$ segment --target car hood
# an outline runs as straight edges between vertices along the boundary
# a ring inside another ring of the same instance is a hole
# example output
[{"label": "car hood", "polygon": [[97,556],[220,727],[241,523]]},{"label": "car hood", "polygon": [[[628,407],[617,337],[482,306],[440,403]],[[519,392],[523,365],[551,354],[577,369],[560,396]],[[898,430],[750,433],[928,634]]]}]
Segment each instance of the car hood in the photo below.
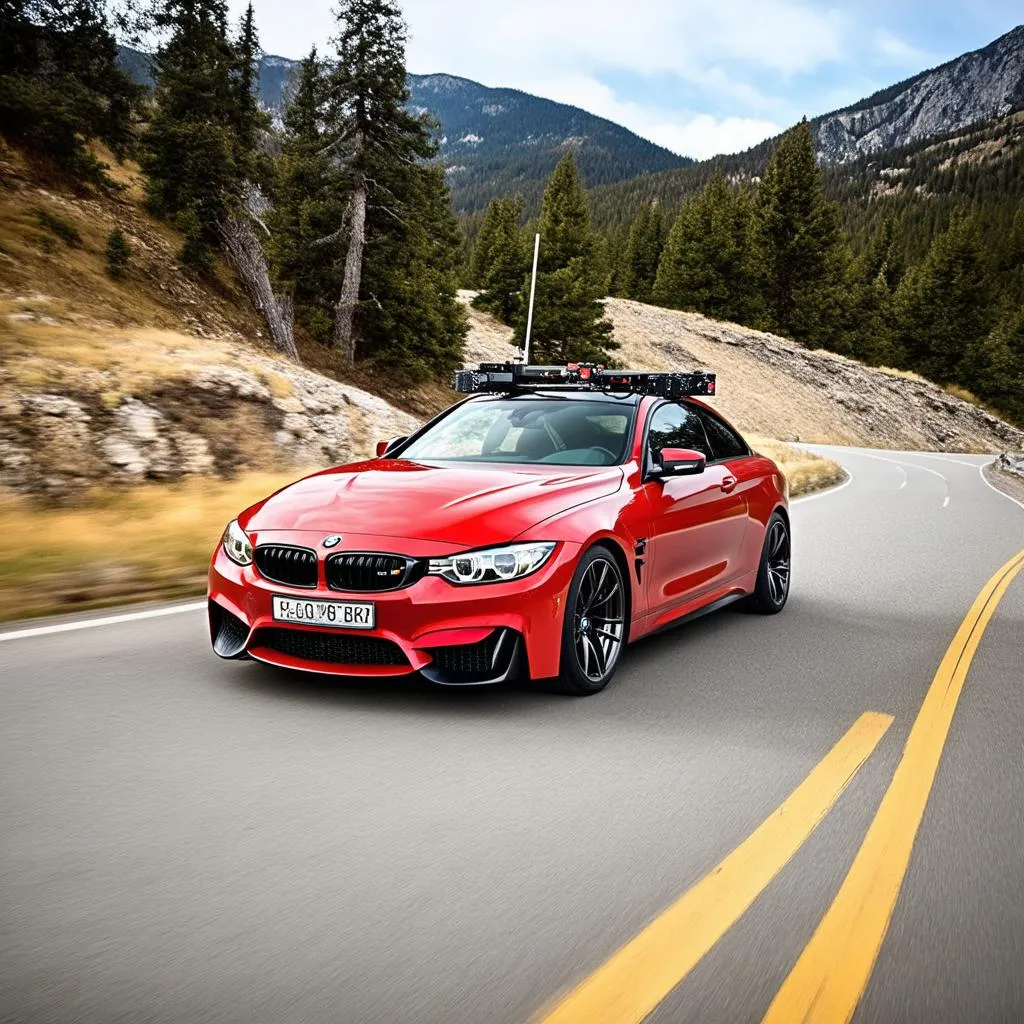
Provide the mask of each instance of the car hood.
[{"label": "car hood", "polygon": [[465,547],[479,547],[511,540],[537,523],[577,505],[614,493],[622,486],[623,472],[619,466],[598,468],[537,465],[500,466],[493,464],[427,463],[388,459],[367,461],[324,471],[291,484],[241,515],[240,524],[250,531],[300,531],[414,538]]}]

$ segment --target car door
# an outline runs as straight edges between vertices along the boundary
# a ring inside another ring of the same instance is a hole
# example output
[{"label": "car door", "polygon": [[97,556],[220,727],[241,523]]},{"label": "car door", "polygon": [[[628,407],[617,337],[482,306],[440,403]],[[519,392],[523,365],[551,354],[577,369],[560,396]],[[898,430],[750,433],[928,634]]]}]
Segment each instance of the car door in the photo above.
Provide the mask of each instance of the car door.
[{"label": "car door", "polygon": [[701,474],[664,477],[648,477],[643,485],[650,510],[648,573],[648,599],[651,614],[663,616],[671,609],[722,585],[739,571],[743,538],[746,525],[746,506],[743,497],[736,493],[737,479],[726,462],[717,463],[697,409],[684,403],[665,402],[650,413],[645,446],[645,474],[659,463],[660,450],[667,447],[693,449],[706,454],[709,463]]}]

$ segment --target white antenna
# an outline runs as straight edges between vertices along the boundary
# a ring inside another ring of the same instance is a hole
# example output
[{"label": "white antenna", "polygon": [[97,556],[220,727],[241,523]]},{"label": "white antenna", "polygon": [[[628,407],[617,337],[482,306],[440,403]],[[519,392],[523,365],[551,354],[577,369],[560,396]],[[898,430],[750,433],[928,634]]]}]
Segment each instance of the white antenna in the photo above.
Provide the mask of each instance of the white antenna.
[{"label": "white antenna", "polygon": [[523,356],[522,360],[524,364],[529,364],[529,355],[536,283],[540,240],[540,234],[536,233],[535,238],[532,272],[528,311],[528,316],[525,335]]}]

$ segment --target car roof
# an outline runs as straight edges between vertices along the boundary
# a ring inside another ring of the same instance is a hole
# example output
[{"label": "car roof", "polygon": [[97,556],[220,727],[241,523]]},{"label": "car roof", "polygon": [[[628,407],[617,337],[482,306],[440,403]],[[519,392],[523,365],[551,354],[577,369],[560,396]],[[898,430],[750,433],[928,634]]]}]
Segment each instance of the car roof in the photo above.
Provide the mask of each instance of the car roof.
[{"label": "car roof", "polygon": [[521,391],[502,393],[485,393],[472,396],[468,401],[476,402],[500,400],[525,401],[544,399],[615,402],[628,406],[637,405],[643,396],[633,393],[613,393],[601,391],[564,389],[531,389]]}]

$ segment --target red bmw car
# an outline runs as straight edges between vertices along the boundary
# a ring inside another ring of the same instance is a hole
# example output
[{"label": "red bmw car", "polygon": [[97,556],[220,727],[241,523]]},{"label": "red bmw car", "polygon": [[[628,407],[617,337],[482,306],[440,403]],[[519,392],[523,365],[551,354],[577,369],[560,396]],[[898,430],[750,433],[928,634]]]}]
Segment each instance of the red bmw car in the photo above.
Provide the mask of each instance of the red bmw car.
[{"label": "red bmw car", "polygon": [[611,680],[627,643],[708,609],[742,599],[756,612],[773,615],[785,606],[790,584],[790,530],[786,480],[774,462],[753,452],[740,433],[693,394],[714,393],[714,377],[703,374],[615,374],[551,368],[529,380],[519,366],[506,365],[506,373],[462,373],[462,389],[478,392],[437,416],[414,434],[380,446],[379,457],[307,476],[248,509],[228,525],[213,557],[209,579],[209,619],[213,648],[223,658],[248,657],[279,666],[321,673],[386,677],[418,672],[435,683],[473,685],[524,677],[576,696],[597,693]]}]

